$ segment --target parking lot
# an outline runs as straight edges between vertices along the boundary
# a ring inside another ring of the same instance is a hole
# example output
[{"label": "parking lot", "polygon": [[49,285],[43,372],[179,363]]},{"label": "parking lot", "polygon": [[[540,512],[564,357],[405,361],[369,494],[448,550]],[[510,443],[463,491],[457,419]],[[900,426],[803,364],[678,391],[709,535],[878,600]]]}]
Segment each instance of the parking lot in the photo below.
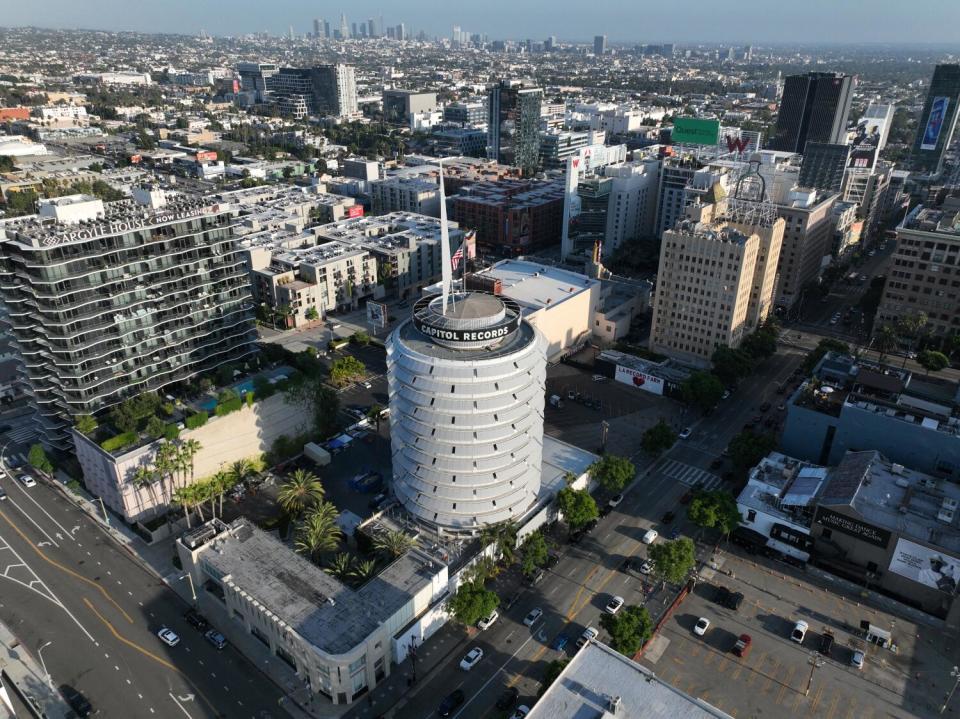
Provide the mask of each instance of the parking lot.
[{"label": "parking lot", "polygon": [[[876,717],[938,717],[940,706],[954,682],[949,673],[955,660],[940,629],[863,604],[859,595],[777,563],[726,553],[716,556],[718,571],[708,568],[701,573],[702,581],[678,608],[641,660],[667,682],[737,717],[754,717],[762,715],[856,719]],[[896,651],[867,643],[859,627],[862,620],[891,632]],[[719,605],[714,599],[718,585],[743,594],[745,598],[738,612]],[[753,647],[746,658],[738,658],[731,650],[741,634],[750,635]],[[802,645],[789,639],[797,620],[807,621],[809,627]],[[816,651],[825,630],[836,637],[827,657]],[[694,634],[693,627],[701,616],[712,622],[704,637]],[[850,665],[854,650],[866,653],[862,670]]]},{"label": "parking lot", "polygon": [[[563,406],[559,408],[547,404],[545,411],[545,430],[548,434],[568,443],[593,451],[597,450],[601,443],[601,421],[609,422],[606,448],[609,452],[629,457],[637,452],[643,432],[662,419],[678,427],[683,423],[684,409],[679,402],[629,387],[609,379],[594,382],[593,373],[568,365],[561,364],[548,368],[547,387],[547,398],[554,394],[560,396]],[[581,398],[573,401],[568,399],[570,391]],[[595,407],[599,400],[600,408]]]}]

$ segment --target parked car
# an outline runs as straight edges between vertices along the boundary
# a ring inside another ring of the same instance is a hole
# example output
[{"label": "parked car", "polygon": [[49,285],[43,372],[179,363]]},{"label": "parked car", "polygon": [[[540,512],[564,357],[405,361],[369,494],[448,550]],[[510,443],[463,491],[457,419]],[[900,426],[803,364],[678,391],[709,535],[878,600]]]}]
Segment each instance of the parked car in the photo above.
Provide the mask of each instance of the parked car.
[{"label": "parked car", "polygon": [[536,586],[544,578],[545,574],[544,570],[540,568],[536,568],[531,574],[526,575],[525,579],[526,583],[530,586]]},{"label": "parked car", "polygon": [[219,650],[221,650],[225,648],[227,644],[225,637],[221,633],[214,629],[209,629],[204,635],[205,639]]},{"label": "parked car", "polygon": [[679,527],[673,527],[670,531],[668,535],[669,540],[673,541],[679,537],[681,533]]},{"label": "parked car", "polygon": [[653,561],[649,559],[645,559],[641,564],[638,570],[641,574],[648,575],[652,573],[654,566]]},{"label": "parked car", "polygon": [[863,651],[859,650],[855,650],[852,654],[850,662],[851,666],[852,666],[858,669],[862,669],[864,665],[865,655]]},{"label": "parked car", "polygon": [[0,489],[0,501],[6,500],[7,498],[7,494],[1,487]]},{"label": "parked car", "polygon": [[204,632],[209,628],[209,624],[205,617],[194,609],[189,609],[184,615],[185,621],[199,631]]},{"label": "parked car", "polygon": [[623,597],[617,596],[613,596],[610,600],[605,607],[605,612],[609,614],[615,615],[620,609],[624,605],[625,601]]},{"label": "parked car", "polygon": [[166,644],[170,647],[176,646],[180,640],[179,636],[173,631],[163,626],[157,633],[157,636]]},{"label": "parked car", "polygon": [[548,553],[548,555],[545,566],[546,569],[551,569],[557,566],[560,560],[558,555],[552,553]]},{"label": "parked car", "polygon": [[657,531],[652,529],[650,529],[645,532],[642,539],[643,543],[649,545],[654,543],[659,535]]},{"label": "parked car", "polygon": [[528,715],[530,711],[529,707],[525,705],[520,705],[512,715],[510,719],[524,719]]},{"label": "parked car", "polygon": [[685,426],[678,435],[679,439],[686,439],[690,437],[692,433],[691,428]]},{"label": "parked car", "polygon": [[608,507],[614,508],[618,506],[623,500],[623,493],[618,493],[611,498],[608,503]]},{"label": "parked car", "polygon": [[808,622],[801,620],[795,624],[790,636],[791,640],[799,644],[802,644],[809,627]]},{"label": "parked car", "polygon": [[469,651],[460,662],[460,668],[465,671],[469,671],[481,661],[484,655],[483,650],[479,647],[475,647]]},{"label": "parked car", "polygon": [[710,620],[704,617],[700,617],[696,623],[693,630],[696,635],[701,636],[705,635],[710,626]]},{"label": "parked car", "polygon": [[738,638],[732,650],[734,654],[741,658],[746,658],[749,654],[752,644],[752,638],[746,634],[741,634]]},{"label": "parked car", "polygon": [[77,717],[86,718],[92,713],[93,708],[89,700],[75,688],[69,685],[64,684],[59,687],[60,692]]},{"label": "parked car", "polygon": [[744,595],[739,592],[728,593],[727,604],[728,608],[735,611],[738,611],[744,600]]},{"label": "parked car", "polygon": [[569,640],[569,638],[566,634],[562,633],[556,637],[553,643],[552,648],[556,651],[563,651],[565,648]]},{"label": "parked car", "polygon": [[457,708],[458,708],[465,702],[465,695],[462,690],[458,689],[445,696],[438,708],[438,715],[445,718],[451,716]]},{"label": "parked car", "polygon": [[576,643],[577,647],[581,648],[598,636],[599,632],[598,630],[592,627],[587,627],[578,639]]},{"label": "parked car", "polygon": [[531,627],[541,618],[543,614],[543,610],[539,608],[535,608],[529,612],[523,620],[523,624],[526,626]]},{"label": "parked car", "polygon": [[496,708],[500,710],[509,710],[515,705],[519,697],[519,690],[515,687],[512,686],[505,689],[498,698],[496,704]]},{"label": "parked car", "polygon": [[34,478],[30,475],[24,472],[19,474],[17,478],[26,488],[31,488],[36,486],[36,482]]},{"label": "parked car", "polygon": [[481,630],[485,630],[489,628],[499,617],[498,611],[494,610],[488,616],[481,619],[478,623],[478,628]]},{"label": "parked car", "polygon": [[824,631],[820,638],[818,645],[818,652],[824,656],[829,656],[835,640],[834,635],[829,631]]}]

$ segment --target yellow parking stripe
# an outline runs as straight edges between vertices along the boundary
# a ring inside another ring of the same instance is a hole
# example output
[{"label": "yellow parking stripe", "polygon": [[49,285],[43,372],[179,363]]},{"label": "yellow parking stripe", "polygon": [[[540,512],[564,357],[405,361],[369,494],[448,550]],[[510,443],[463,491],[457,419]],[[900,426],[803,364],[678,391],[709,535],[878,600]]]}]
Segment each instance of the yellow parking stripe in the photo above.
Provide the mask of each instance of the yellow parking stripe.
[{"label": "yellow parking stripe", "polygon": [[814,713],[816,712],[822,697],[824,689],[822,685],[816,689],[814,697],[811,707],[811,712]]}]

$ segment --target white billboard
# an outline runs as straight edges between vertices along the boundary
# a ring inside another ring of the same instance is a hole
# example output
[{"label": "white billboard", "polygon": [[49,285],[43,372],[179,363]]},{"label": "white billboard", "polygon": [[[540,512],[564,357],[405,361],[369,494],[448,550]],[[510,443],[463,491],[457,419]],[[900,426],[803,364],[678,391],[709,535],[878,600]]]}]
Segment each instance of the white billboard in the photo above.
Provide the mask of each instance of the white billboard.
[{"label": "white billboard", "polygon": [[642,390],[659,395],[663,395],[664,391],[664,383],[662,379],[622,365],[617,365],[615,375],[615,380]]},{"label": "white billboard", "polygon": [[934,589],[938,589],[952,595],[957,593],[958,580],[960,580],[960,560],[937,550],[917,544],[902,538],[897,542],[889,567],[890,571]]},{"label": "white billboard", "polygon": [[367,322],[375,327],[385,327],[387,319],[387,306],[383,303],[368,301],[366,306],[367,314]]}]

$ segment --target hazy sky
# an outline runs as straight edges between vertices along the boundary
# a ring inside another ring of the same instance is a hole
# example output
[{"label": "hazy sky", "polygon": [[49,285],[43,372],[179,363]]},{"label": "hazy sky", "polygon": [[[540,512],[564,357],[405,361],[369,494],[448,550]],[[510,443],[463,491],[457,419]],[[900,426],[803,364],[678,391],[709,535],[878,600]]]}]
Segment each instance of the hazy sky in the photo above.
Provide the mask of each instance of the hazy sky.
[{"label": "hazy sky", "polygon": [[42,0],[35,2],[0,0],[0,26],[30,25],[52,27],[195,33],[202,28],[215,35],[234,35],[265,30],[277,34],[286,33],[291,24],[298,35],[310,31],[313,17],[327,18],[335,27],[343,11],[349,23],[382,14],[386,25],[406,24],[407,29],[448,36],[453,25],[494,38],[541,39],[552,34],[559,38],[587,40],[596,34],[607,34],[611,42],[729,42],[762,44],[766,42],[960,42],[960,0],[470,0],[340,0],[335,2],[295,0]]}]

